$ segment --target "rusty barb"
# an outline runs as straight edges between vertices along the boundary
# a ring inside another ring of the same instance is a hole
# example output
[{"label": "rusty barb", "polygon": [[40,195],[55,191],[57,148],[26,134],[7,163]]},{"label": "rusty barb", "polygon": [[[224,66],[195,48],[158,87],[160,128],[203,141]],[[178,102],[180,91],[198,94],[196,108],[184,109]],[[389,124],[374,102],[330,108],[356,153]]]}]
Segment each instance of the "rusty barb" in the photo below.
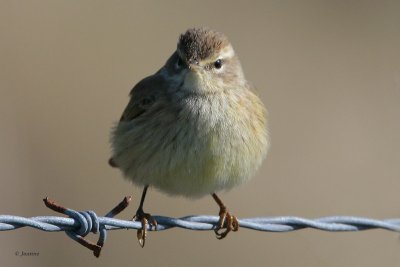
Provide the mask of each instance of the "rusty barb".
[{"label": "rusty barb", "polygon": [[[64,231],[68,236],[82,245],[90,249],[96,257],[99,257],[105,241],[108,230],[129,229],[142,229],[142,224],[138,221],[115,219],[114,217],[126,208],[131,200],[131,197],[125,197],[119,204],[103,217],[98,217],[94,211],[76,211],[62,206],[47,198],[43,200],[46,206],[54,211],[67,215],[62,217],[50,216],[25,217],[12,215],[0,215],[0,231],[5,231],[14,230],[26,226],[49,232],[57,232]],[[308,228],[332,232],[336,232],[359,231],[373,229],[382,229],[396,232],[400,232],[400,218],[378,220],[360,217],[350,216],[335,216],[310,219],[292,216],[282,216],[278,217],[264,217],[246,218],[238,219],[237,223],[240,227],[259,231],[270,232],[288,232]],[[218,226],[219,220],[219,216],[197,215],[178,218],[174,218],[163,216],[153,216],[158,223],[157,227],[157,231],[167,230],[176,227],[192,230],[203,231],[214,231]],[[100,234],[96,244],[85,238],[90,232]],[[147,225],[147,231],[154,231],[150,225]]]},{"label": "rusty barb", "polygon": [[[80,222],[80,229],[77,231],[66,231],[66,234],[71,238],[88,249],[92,250],[95,257],[99,257],[100,253],[105,241],[107,233],[105,225],[100,225],[97,216],[92,211],[78,212],[60,205],[46,197],[43,200],[46,206],[50,209],[56,212],[64,214],[75,219],[75,220]],[[126,208],[131,200],[131,196],[127,196],[115,207],[111,211],[104,216],[108,218],[112,218],[118,214]],[[85,237],[90,231],[96,234],[100,232],[99,237],[97,244],[95,244],[89,240],[85,239]]]}]

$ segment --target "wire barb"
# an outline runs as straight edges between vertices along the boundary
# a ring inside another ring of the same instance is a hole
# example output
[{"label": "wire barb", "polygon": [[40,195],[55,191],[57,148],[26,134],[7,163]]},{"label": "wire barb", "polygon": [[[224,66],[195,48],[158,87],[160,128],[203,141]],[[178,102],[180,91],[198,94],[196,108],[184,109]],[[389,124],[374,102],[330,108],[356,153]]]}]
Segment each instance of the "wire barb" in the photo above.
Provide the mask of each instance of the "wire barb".
[{"label": "wire barb", "polygon": [[[54,211],[67,215],[72,218],[80,222],[80,227],[78,231],[66,231],[66,234],[71,238],[88,249],[92,250],[95,257],[99,257],[106,238],[106,230],[104,225],[100,225],[97,216],[93,211],[77,212],[71,209],[66,208],[60,205],[46,197],[43,201],[47,207]],[[131,196],[127,196],[115,207],[108,213],[104,217],[111,218],[118,214],[128,206],[131,200]],[[95,244],[88,240],[84,238],[89,232],[97,233],[100,232],[99,238],[97,244]]]},{"label": "wire barb", "polygon": [[[44,231],[52,232],[63,231],[71,238],[92,251],[95,257],[99,257],[102,248],[105,242],[108,230],[127,229],[142,229],[141,222],[129,220],[121,220],[113,218],[126,208],[131,200],[131,196],[124,198],[119,204],[103,217],[98,217],[94,211],[82,211],[78,212],[72,209],[66,208],[47,198],[43,199],[46,206],[54,211],[67,215],[69,217],[41,216],[28,218],[10,215],[0,215],[0,231],[7,231],[16,229],[27,226],[35,228]],[[372,229],[382,229],[391,231],[400,232],[400,218],[392,219],[378,220],[360,217],[348,216],[336,216],[313,219],[307,219],[299,217],[289,216],[281,217],[268,217],[248,218],[238,219],[238,223],[240,227],[254,230],[270,232],[286,232],[309,228],[332,232],[351,231],[358,231]],[[174,218],[162,216],[153,216],[158,223],[157,231],[165,230],[176,227],[192,230],[215,230],[218,224],[220,218],[217,216],[188,216],[180,218]],[[95,233],[99,233],[99,238],[96,244],[84,238],[90,232]],[[153,231],[152,227],[148,226],[148,230]]]}]

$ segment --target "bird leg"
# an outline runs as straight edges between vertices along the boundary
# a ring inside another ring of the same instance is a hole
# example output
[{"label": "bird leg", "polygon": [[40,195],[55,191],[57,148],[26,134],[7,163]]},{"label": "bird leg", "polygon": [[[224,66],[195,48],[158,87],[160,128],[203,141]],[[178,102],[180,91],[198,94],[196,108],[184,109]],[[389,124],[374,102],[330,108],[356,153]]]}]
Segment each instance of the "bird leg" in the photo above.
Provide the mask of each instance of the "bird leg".
[{"label": "bird leg", "polygon": [[141,247],[144,247],[147,234],[147,229],[150,221],[150,225],[153,226],[156,231],[157,229],[157,222],[149,213],[145,213],[143,210],[143,206],[145,197],[147,192],[148,186],[145,186],[142,195],[140,204],[135,216],[134,215],[133,220],[138,221],[140,221],[142,225],[142,228],[137,230],[137,236],[139,243]]},{"label": "bird leg", "polygon": [[[220,218],[216,227],[214,230],[217,239],[221,239],[225,238],[230,231],[238,231],[239,227],[239,223],[236,217],[236,216],[233,215],[229,213],[226,207],[218,196],[214,193],[213,192],[212,196],[220,208],[219,215]],[[221,231],[222,228],[226,228],[225,230]]]}]

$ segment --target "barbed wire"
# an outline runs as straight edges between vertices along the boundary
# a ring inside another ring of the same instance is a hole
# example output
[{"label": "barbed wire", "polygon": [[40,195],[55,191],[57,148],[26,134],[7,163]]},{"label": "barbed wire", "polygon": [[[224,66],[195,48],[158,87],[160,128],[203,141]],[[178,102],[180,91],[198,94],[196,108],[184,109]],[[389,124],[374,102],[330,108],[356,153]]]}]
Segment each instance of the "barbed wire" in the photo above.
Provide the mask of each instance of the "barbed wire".
[{"label": "barbed wire", "polygon": [[[40,216],[27,218],[19,216],[9,215],[0,215],[0,231],[4,231],[15,230],[22,227],[30,227],[49,232],[55,232],[64,231],[68,236],[82,245],[92,250],[95,256],[99,257],[107,235],[107,230],[128,229],[142,229],[141,222],[129,220],[123,220],[112,218],[127,207],[132,197],[126,197],[118,205],[103,217],[98,217],[94,211],[77,211],[63,207],[46,198],[43,201],[47,207],[57,212],[62,213],[70,217],[44,216]],[[372,229],[382,229],[392,231],[400,232],[400,218],[379,220],[360,217],[348,216],[333,216],[314,219],[308,219],[292,216],[282,216],[278,217],[267,217],[245,218],[238,220],[240,227],[254,230],[270,232],[288,232],[308,228],[334,232],[351,231],[358,231]],[[157,222],[157,231],[167,230],[175,227],[192,230],[214,230],[219,220],[218,216],[199,215],[197,216],[188,216],[180,218],[174,218],[163,216],[153,216]],[[90,232],[95,233],[99,233],[99,238],[96,244],[84,238]],[[148,226],[148,230],[152,231],[151,226]]]}]

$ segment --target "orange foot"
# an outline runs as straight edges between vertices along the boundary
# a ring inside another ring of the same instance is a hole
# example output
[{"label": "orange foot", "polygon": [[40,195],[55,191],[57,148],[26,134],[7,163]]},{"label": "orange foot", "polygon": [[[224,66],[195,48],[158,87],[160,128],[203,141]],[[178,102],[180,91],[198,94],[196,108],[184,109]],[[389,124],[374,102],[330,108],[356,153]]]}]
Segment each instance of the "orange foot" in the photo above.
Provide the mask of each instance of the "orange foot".
[{"label": "orange foot", "polygon": [[239,223],[235,215],[230,214],[225,207],[221,207],[219,214],[220,217],[217,225],[215,229],[214,230],[217,239],[222,239],[226,237],[229,232],[234,231],[234,232],[238,231],[239,227]]},{"label": "orange foot", "polygon": [[154,230],[157,230],[157,221],[148,213],[144,213],[143,210],[138,210],[135,216],[134,216],[133,220],[138,221],[140,221],[142,225],[142,228],[137,230],[137,235],[138,241],[140,245],[142,248],[144,247],[147,235],[147,229],[150,221],[150,225],[153,226],[154,226]]}]

